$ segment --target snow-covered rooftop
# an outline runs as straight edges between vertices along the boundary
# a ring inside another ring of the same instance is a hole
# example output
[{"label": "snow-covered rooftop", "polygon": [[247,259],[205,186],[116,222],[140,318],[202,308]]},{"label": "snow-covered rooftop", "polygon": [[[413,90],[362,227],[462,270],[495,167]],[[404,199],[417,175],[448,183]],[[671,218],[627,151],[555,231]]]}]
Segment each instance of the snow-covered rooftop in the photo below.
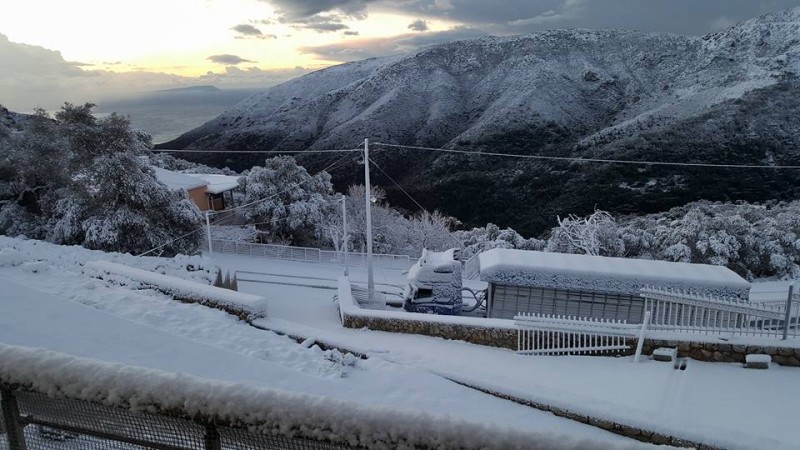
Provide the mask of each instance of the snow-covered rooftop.
[{"label": "snow-covered rooftop", "polygon": [[233,176],[218,174],[205,174],[187,173],[187,175],[198,178],[205,181],[207,184],[207,192],[211,194],[216,194],[228,191],[237,188],[239,176]]},{"label": "snow-covered rooftop", "polygon": [[649,285],[687,289],[698,289],[722,295],[735,295],[740,296],[749,290],[750,283],[726,267],[709,265],[597,256],[503,249],[493,249],[480,254],[481,280],[513,285],[569,289],[580,289],[635,294],[643,287]]},{"label": "snow-covered rooftop", "polygon": [[158,180],[172,190],[189,190],[208,185],[209,183],[203,179],[196,177],[198,176],[189,175],[156,167],[152,167],[156,175]]}]

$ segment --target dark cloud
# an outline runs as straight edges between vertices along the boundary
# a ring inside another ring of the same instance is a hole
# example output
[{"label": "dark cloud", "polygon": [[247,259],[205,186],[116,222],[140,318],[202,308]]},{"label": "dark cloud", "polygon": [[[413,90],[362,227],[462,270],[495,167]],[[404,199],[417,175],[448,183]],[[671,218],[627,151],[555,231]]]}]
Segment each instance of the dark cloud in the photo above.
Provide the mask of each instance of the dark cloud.
[{"label": "dark cloud", "polygon": [[278,22],[290,25],[296,28],[313,30],[322,33],[349,30],[349,26],[344,22],[348,20],[363,20],[367,18],[367,6],[371,3],[376,3],[381,0],[260,0],[268,2],[274,6],[278,13]]},{"label": "dark cloud", "polygon": [[325,13],[335,12],[351,18],[362,19],[366,17],[368,4],[379,0],[261,0],[272,4],[285,21],[290,22],[304,19]]},{"label": "dark cloud", "polygon": [[421,32],[426,31],[429,29],[428,22],[425,20],[421,19],[417,19],[410,23],[407,28],[414,31],[418,31]]},{"label": "dark cloud", "polygon": [[274,39],[278,37],[271,34],[265,34],[258,28],[252,25],[248,24],[240,24],[230,28],[239,34],[238,38],[246,38],[265,39],[269,38]]},{"label": "dark cloud", "polygon": [[432,19],[445,19],[484,29],[494,34],[518,34],[556,28],[624,28],[658,32],[668,32],[691,35],[700,35],[715,31],[731,24],[763,14],[793,7],[800,6],[800,0],[586,0],[500,0],[496,1],[474,0],[412,0],[408,1],[383,1],[373,7],[386,12],[397,12]]},{"label": "dark cloud", "polygon": [[238,33],[251,36],[261,36],[262,34],[261,30],[252,25],[246,24],[240,24],[230,28]]},{"label": "dark cloud", "polygon": [[207,59],[215,63],[220,64],[231,66],[234,66],[242,63],[253,62],[253,61],[242,58],[236,55],[228,54],[220,54],[214,55],[208,57]]},{"label": "dark cloud", "polygon": [[325,32],[332,32],[344,30],[348,30],[349,26],[344,23],[345,17],[333,14],[327,14],[325,15],[316,15],[301,19],[297,19],[291,23],[294,28],[301,29],[308,29],[322,33]]},{"label": "dark cloud", "polygon": [[345,30],[342,34],[346,36],[359,36],[359,32],[358,31],[348,30],[346,32]]},{"label": "dark cloud", "polygon": [[409,52],[430,45],[458,40],[475,38],[488,34],[480,30],[467,27],[457,27],[446,31],[408,34],[385,38],[362,39],[347,41],[330,45],[303,47],[300,51],[307,54],[312,54],[322,59],[343,62],[358,60],[374,57],[378,57]]}]

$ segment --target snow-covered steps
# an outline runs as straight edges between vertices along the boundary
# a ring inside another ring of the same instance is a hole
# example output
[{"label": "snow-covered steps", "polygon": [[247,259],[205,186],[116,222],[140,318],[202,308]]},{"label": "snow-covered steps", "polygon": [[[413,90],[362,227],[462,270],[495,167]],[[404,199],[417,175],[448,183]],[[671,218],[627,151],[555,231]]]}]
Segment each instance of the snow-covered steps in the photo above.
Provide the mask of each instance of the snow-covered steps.
[{"label": "snow-covered steps", "polygon": [[95,271],[95,275],[100,278],[109,278],[113,281],[127,285],[131,284],[141,287],[153,288],[183,302],[196,303],[222,310],[249,322],[255,319],[267,317],[268,301],[262,297],[207,285],[192,281],[143,270],[120,264],[104,261],[91,261],[86,263],[85,267],[91,271]]}]

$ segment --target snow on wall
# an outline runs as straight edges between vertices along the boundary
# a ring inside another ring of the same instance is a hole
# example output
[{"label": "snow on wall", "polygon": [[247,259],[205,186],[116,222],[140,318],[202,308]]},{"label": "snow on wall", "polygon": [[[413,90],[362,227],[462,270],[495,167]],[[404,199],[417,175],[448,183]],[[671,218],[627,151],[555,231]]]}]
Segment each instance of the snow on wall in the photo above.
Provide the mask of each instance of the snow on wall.
[{"label": "snow on wall", "polygon": [[[608,447],[608,442],[596,443],[589,438],[572,437],[553,433],[529,433],[475,424],[428,414],[403,412],[393,408],[381,408],[330,398],[254,387],[243,384],[229,383],[151,369],[101,362],[36,348],[0,344],[0,381],[11,384],[17,383],[27,388],[53,396],[60,396],[148,412],[179,411],[186,416],[209,417],[219,421],[248,427],[251,431],[340,442],[372,449],[412,448],[451,449],[574,449]],[[649,446],[635,442],[615,448],[644,448]]]},{"label": "snow on wall", "polygon": [[239,292],[147,271],[107,261],[90,261],[84,266],[88,269],[95,271],[103,276],[109,275],[123,277],[113,279],[128,285],[131,281],[149,286],[153,286],[157,289],[184,301],[190,301],[224,310],[248,320],[267,317],[268,301],[262,297]]},{"label": "snow on wall", "polygon": [[731,270],[721,266],[597,256],[503,249],[493,249],[480,254],[481,280],[509,285],[581,290],[638,295],[643,287],[656,285],[660,287],[686,290],[690,292],[720,296],[731,296],[747,299],[750,287],[749,283]]}]

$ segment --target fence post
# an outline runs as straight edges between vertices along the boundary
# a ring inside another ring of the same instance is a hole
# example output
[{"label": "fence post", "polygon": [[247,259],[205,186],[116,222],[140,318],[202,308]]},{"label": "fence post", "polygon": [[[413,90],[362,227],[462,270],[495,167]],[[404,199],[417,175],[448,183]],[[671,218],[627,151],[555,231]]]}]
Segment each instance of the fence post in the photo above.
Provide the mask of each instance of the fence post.
[{"label": "fence post", "polygon": [[18,406],[12,390],[4,388],[0,390],[0,405],[2,408],[2,415],[6,430],[9,447],[10,450],[27,450],[27,448],[24,436],[23,426],[20,420],[20,416]]},{"label": "fence post", "polygon": [[634,362],[637,363],[639,362],[643,347],[645,336],[647,329],[648,324],[650,320],[650,311],[646,311],[644,317],[637,344],[636,353],[635,352]]},{"label": "fence post", "polygon": [[790,284],[788,293],[788,297],[786,302],[784,324],[782,338],[782,340],[786,340],[788,336],[788,332],[790,325],[792,315],[791,310],[793,298],[793,292],[794,284]]}]

